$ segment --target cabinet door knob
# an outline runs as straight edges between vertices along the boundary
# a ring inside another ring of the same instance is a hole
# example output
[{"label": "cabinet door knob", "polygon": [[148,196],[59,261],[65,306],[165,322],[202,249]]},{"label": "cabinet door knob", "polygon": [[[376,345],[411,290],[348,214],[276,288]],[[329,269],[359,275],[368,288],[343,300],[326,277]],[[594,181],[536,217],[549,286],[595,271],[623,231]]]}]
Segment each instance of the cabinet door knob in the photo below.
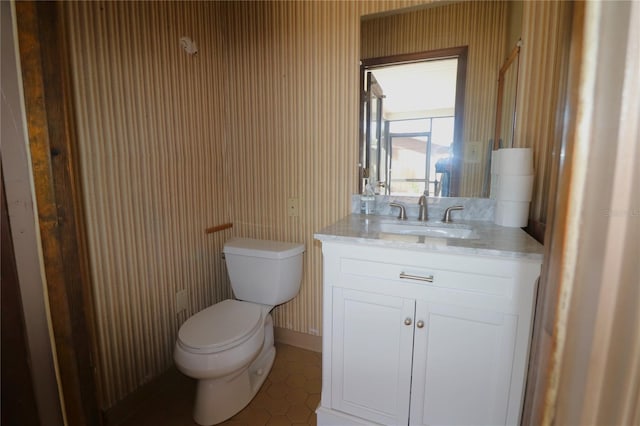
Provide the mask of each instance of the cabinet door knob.
[{"label": "cabinet door knob", "polygon": [[408,326],[412,324],[412,319],[408,317],[406,319],[405,317],[404,324]]},{"label": "cabinet door knob", "polygon": [[420,320],[416,323],[416,326],[419,328],[423,328],[424,326],[424,321]]}]

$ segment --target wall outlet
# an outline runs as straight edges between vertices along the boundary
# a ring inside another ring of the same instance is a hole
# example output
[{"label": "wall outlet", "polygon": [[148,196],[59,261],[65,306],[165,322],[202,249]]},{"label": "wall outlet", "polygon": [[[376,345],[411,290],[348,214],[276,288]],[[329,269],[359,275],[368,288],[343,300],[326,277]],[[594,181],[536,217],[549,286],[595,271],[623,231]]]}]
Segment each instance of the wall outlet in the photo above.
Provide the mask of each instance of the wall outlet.
[{"label": "wall outlet", "polygon": [[187,289],[182,289],[176,293],[176,314],[177,314],[187,309],[188,305],[188,293]]},{"label": "wall outlet", "polygon": [[299,199],[297,198],[289,198],[287,204],[288,215],[291,217],[298,217],[299,215]]}]

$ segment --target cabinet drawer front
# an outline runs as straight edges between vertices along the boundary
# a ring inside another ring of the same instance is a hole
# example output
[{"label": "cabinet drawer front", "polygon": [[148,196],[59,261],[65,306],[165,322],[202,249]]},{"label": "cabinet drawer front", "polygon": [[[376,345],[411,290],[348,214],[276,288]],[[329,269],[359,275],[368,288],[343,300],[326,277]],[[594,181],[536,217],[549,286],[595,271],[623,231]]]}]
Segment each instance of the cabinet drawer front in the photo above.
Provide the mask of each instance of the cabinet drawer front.
[{"label": "cabinet drawer front", "polygon": [[511,298],[513,294],[513,283],[512,278],[498,273],[494,274],[461,272],[449,269],[436,267],[430,265],[402,264],[378,262],[354,258],[342,257],[340,261],[338,280],[338,284],[346,284],[358,279],[378,279],[387,282],[391,281],[403,283],[417,284],[475,293]]}]

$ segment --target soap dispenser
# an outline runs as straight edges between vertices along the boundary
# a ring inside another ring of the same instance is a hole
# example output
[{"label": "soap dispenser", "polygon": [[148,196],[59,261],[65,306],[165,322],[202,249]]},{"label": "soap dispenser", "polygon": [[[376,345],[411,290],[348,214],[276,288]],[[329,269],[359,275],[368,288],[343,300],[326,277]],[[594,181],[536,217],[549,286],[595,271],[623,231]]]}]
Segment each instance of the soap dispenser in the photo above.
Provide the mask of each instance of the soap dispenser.
[{"label": "soap dispenser", "polygon": [[368,178],[365,178],[363,191],[360,197],[360,214],[373,214],[375,210],[375,194],[373,189],[370,183]]}]

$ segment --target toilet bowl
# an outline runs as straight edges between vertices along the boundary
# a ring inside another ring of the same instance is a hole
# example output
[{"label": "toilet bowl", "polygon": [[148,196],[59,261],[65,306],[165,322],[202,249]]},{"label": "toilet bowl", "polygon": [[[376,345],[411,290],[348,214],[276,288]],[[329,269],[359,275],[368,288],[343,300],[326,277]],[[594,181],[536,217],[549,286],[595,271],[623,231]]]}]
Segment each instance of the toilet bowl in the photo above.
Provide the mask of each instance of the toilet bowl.
[{"label": "toilet bowl", "polygon": [[226,420],[244,408],[257,393],[272,367],[275,356],[272,316],[268,313],[276,305],[291,299],[298,293],[302,275],[302,254],[305,247],[301,244],[240,238],[233,238],[226,243],[224,251],[231,283],[235,296],[240,300],[228,299],[207,308],[190,317],[180,328],[174,351],[174,358],[177,368],[184,374],[198,380],[196,399],[194,406],[194,420],[201,425],[213,425]]}]

